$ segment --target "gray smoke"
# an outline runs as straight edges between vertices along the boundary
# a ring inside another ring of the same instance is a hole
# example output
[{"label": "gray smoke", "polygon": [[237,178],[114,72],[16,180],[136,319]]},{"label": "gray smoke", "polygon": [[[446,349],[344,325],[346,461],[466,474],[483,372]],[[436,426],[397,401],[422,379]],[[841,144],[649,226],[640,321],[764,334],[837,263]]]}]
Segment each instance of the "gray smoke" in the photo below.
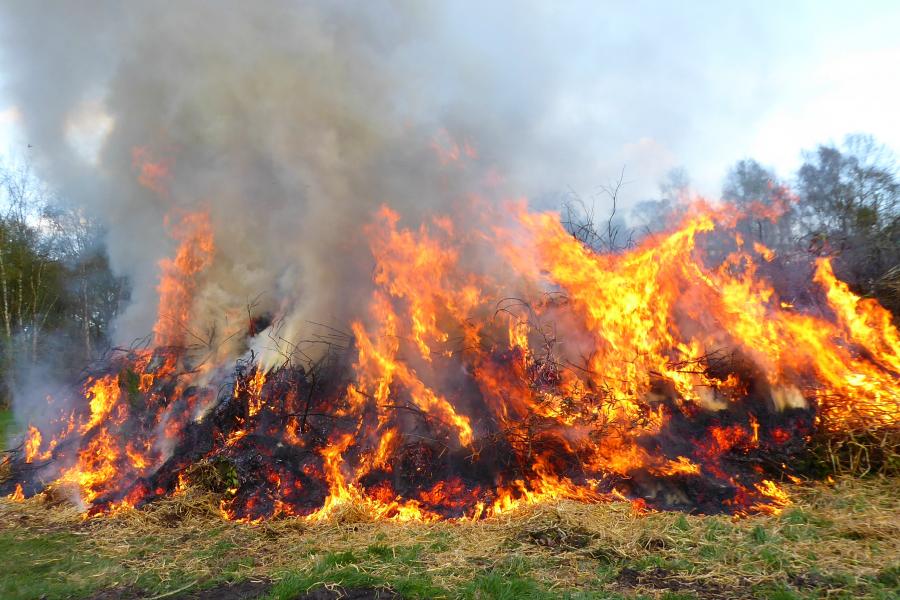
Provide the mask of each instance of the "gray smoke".
[{"label": "gray smoke", "polygon": [[[36,150],[43,176],[108,227],[107,248],[114,270],[131,278],[133,302],[116,324],[117,341],[126,342],[150,332],[156,313],[158,260],[174,250],[163,225],[165,215],[207,206],[217,238],[215,264],[202,280],[196,329],[206,331],[214,322],[222,332],[245,317],[247,304],[257,301],[255,311],[285,316],[284,336],[299,337],[307,319],[342,325],[363,304],[371,265],[360,229],[379,205],[386,202],[414,226],[426,214],[444,211],[471,193],[541,197],[566,187],[599,186],[622,167],[620,154],[605,163],[595,149],[604,142],[565,125],[579,125],[560,81],[578,71],[578,41],[559,35],[561,24],[572,25],[573,14],[560,18],[550,5],[518,3],[484,9],[476,3],[362,2],[262,2],[195,0],[177,3],[151,2],[30,2],[6,3],[2,20],[7,90],[23,114],[27,137]],[[168,193],[159,194],[138,184],[133,148],[144,147],[149,157],[172,162]],[[625,43],[616,31],[616,13],[604,22],[594,11],[588,39],[592,47],[609,37],[609,63],[620,62]],[[449,149],[468,141],[477,151],[477,160],[463,156],[459,164],[443,165],[435,146]],[[78,132],[108,128],[93,154]],[[621,146],[624,123],[608,123]],[[617,85],[599,96],[627,93]]]},{"label": "gray smoke", "polygon": [[[16,50],[9,79],[46,177],[108,226],[108,249],[114,270],[131,278],[134,300],[116,325],[118,341],[126,342],[150,331],[156,311],[157,261],[174,249],[163,228],[164,216],[178,209],[209,208],[218,248],[213,268],[204,277],[198,313],[206,321],[242,318],[248,303],[258,299],[256,310],[285,315],[287,334],[296,336],[307,318],[340,324],[360,303],[370,269],[360,228],[379,204],[387,203],[415,222],[424,214],[440,209],[482,188],[489,169],[513,174],[529,145],[531,121],[548,97],[532,90],[553,87],[549,72],[522,55],[523,65],[498,64],[442,26],[441,15],[416,3],[265,3],[194,1],[173,6],[163,3],[19,3],[7,9],[6,48]],[[150,157],[172,163],[168,193],[159,194],[138,184],[133,148],[144,147]],[[111,127],[93,160],[72,136],[80,120],[107,118]],[[478,149],[478,161],[462,158],[461,165],[442,165],[435,145],[448,149],[467,140]],[[534,69],[540,84],[526,94],[519,76],[506,73],[507,69]],[[194,323],[201,330],[211,323]]]}]

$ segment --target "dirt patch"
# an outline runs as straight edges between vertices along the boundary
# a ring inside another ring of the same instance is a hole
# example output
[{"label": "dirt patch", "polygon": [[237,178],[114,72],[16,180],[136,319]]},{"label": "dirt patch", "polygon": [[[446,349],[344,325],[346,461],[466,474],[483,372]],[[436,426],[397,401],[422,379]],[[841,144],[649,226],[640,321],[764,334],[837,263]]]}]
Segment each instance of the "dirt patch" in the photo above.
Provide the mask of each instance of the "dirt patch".
[{"label": "dirt patch", "polygon": [[737,600],[754,598],[751,588],[737,588],[724,586],[708,580],[681,577],[675,572],[659,567],[641,571],[626,566],[619,573],[616,580],[619,586],[623,588],[639,588],[677,592],[689,592],[703,600]]},{"label": "dirt patch", "polygon": [[168,597],[174,600],[253,600],[262,597],[271,587],[271,583],[265,580],[259,581],[248,580],[231,584],[224,584],[210,588],[183,593],[176,596]]},{"label": "dirt patch", "polygon": [[556,524],[548,527],[526,530],[522,536],[523,540],[536,545],[552,549],[565,550],[581,549],[589,545],[592,539],[590,532],[580,527],[563,527]]},{"label": "dirt patch", "polygon": [[390,590],[382,588],[361,587],[355,588],[326,588],[322,587],[308,592],[294,598],[293,600],[402,600],[401,596]]},{"label": "dirt patch", "polygon": [[214,587],[191,591],[187,590],[171,596],[147,591],[132,587],[124,588],[114,588],[98,591],[86,600],[147,600],[161,596],[168,600],[254,600],[263,596],[271,587],[271,583],[267,581],[243,581],[235,583],[218,585]]}]

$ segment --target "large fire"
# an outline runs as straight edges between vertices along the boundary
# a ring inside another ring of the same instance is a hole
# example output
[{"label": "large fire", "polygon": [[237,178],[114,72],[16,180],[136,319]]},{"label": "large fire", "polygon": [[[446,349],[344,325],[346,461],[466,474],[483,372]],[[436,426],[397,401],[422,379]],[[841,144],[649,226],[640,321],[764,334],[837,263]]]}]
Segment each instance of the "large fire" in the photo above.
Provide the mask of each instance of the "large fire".
[{"label": "large fire", "polygon": [[[268,366],[249,353],[235,365],[199,363],[185,341],[198,279],[216,258],[212,224],[204,213],[187,214],[171,229],[181,248],[161,265],[159,318],[153,347],[116,352],[93,371],[71,398],[49,399],[57,418],[40,428],[32,424],[3,489],[19,499],[52,487],[71,490],[91,515],[177,493],[203,463],[221,476],[222,513],[228,518],[252,520],[279,514],[325,519],[343,504],[360,502],[382,518],[425,520],[494,516],[526,503],[563,498],[593,501],[628,498],[653,507],[742,513],[776,510],[788,500],[778,482],[792,474],[786,461],[802,452],[815,432],[897,427],[900,413],[900,336],[888,312],[873,300],[856,297],[836,276],[828,259],[818,260],[804,303],[779,296],[771,277],[777,257],[761,244],[745,244],[735,230],[734,209],[695,204],[676,228],[620,253],[596,253],[566,231],[555,213],[530,211],[523,201],[480,212],[480,219],[437,217],[411,230],[391,208],[383,207],[364,230],[374,262],[370,292],[344,338],[306,360],[287,352],[283,362]],[[720,256],[710,258],[699,241],[716,235]],[[249,336],[264,335],[254,324]]]}]

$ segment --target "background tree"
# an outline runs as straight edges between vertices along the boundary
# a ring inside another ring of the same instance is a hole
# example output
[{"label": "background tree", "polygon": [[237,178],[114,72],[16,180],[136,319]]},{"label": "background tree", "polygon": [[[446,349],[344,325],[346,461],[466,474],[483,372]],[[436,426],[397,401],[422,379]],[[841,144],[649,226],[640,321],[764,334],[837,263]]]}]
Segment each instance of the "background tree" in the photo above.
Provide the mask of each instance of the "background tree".
[{"label": "background tree", "polygon": [[[793,207],[787,202],[785,185],[780,183],[773,172],[752,159],[745,159],[735,163],[726,176],[722,194],[722,199],[733,203],[748,215],[737,224],[737,229],[747,241],[755,241],[781,253],[789,252],[794,246],[793,225],[794,220]],[[780,211],[780,217],[774,220],[765,214],[773,209]]]},{"label": "background tree", "polygon": [[835,255],[838,274],[855,288],[862,290],[873,290],[884,275],[900,263],[900,183],[897,178],[896,163],[890,152],[876,143],[871,136],[849,136],[841,149],[831,145],[821,145],[807,156],[797,175],[798,210],[801,234],[812,253]]},{"label": "background tree", "polygon": [[41,361],[65,370],[76,370],[106,346],[109,327],[127,290],[126,281],[111,274],[102,245],[102,230],[77,210],[65,207],[40,180],[36,178],[27,164],[14,164],[8,161],[0,166],[0,335],[0,405],[9,404],[12,381],[17,367]]},{"label": "background tree", "polygon": [[639,234],[644,235],[660,232],[671,226],[673,218],[677,218],[677,214],[689,199],[690,189],[690,178],[687,171],[682,166],[668,171],[659,183],[659,197],[637,202],[629,213],[629,219]]}]

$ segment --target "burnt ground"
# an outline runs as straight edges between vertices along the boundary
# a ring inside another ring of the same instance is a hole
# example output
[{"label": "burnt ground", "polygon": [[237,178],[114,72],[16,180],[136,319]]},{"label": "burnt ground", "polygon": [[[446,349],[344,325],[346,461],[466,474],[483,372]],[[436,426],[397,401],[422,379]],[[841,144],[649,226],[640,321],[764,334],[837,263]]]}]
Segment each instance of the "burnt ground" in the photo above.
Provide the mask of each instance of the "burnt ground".
[{"label": "burnt ground", "polygon": [[292,600],[401,600],[402,597],[391,591],[379,588],[343,588],[339,587],[335,589],[319,588],[296,597]]},{"label": "burnt ground", "polygon": [[[174,600],[255,600],[267,597],[273,586],[272,581],[265,580],[261,581],[247,581],[222,584],[200,590],[192,591],[163,596],[163,598]],[[402,600],[401,596],[388,589],[375,587],[362,587],[322,586],[292,597],[291,600]],[[150,600],[156,598],[162,599],[159,594],[131,587],[129,588],[115,588],[99,591],[84,600]]]},{"label": "burnt ground", "polygon": [[[192,591],[186,590],[182,593],[164,596],[164,598],[174,600],[254,600],[264,597],[272,587],[271,581],[255,581],[249,580],[235,583],[226,583],[203,589]],[[160,596],[160,594],[134,587],[103,589],[85,599],[88,600],[146,600]]]},{"label": "burnt ground", "polygon": [[625,591],[637,590],[658,591],[662,590],[681,593],[686,593],[693,597],[704,600],[738,600],[754,598],[752,586],[746,582],[739,586],[723,586],[714,581],[694,580],[679,577],[677,572],[661,567],[655,567],[642,571],[629,567],[622,568],[616,578],[616,583]]},{"label": "burnt ground", "polygon": [[[272,588],[272,581],[242,581],[234,583],[225,583],[205,589],[163,596],[172,600],[253,600],[266,597]],[[369,587],[349,587],[334,586],[332,587],[319,587],[293,597],[291,600],[400,600],[401,596],[385,588]],[[136,588],[113,588],[106,590],[102,590],[88,597],[87,600],[150,600],[154,598],[160,598],[160,594]]]}]

